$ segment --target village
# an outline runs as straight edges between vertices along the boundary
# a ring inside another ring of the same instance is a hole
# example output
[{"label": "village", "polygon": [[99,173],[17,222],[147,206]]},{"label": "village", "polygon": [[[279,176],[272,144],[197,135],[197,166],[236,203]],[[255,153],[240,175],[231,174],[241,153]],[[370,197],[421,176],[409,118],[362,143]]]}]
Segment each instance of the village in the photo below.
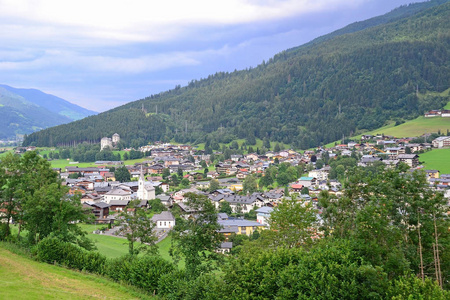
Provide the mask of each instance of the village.
[{"label": "village", "polygon": [[[343,193],[342,184],[335,175],[329,176],[333,171],[330,164],[334,159],[349,157],[357,158],[357,166],[368,167],[378,164],[393,168],[401,163],[407,164],[411,170],[423,170],[426,174],[430,187],[444,193],[445,198],[450,199],[450,174],[442,174],[437,170],[427,170],[420,164],[418,153],[422,153],[434,148],[443,148],[450,147],[450,136],[441,136],[428,143],[411,143],[412,139],[397,139],[393,137],[380,135],[376,136],[362,135],[360,143],[351,141],[345,144],[338,144],[329,148],[318,148],[301,153],[290,149],[262,153],[232,154],[229,159],[214,164],[211,160],[211,155],[190,145],[178,145],[158,143],[141,147],[139,151],[152,154],[140,162],[130,165],[125,165],[120,161],[97,161],[94,167],[67,166],[63,169],[54,169],[59,173],[64,185],[70,187],[70,195],[80,194],[83,207],[94,214],[96,224],[106,224],[109,229],[101,234],[113,234],[118,231],[114,226],[117,214],[125,210],[131,201],[140,199],[140,207],[149,208],[155,199],[162,204],[165,210],[152,216],[159,239],[164,238],[175,224],[176,220],[172,210],[180,211],[183,218],[193,218],[197,212],[186,205],[185,193],[193,193],[207,196],[219,212],[218,221],[222,226],[221,233],[227,238],[232,235],[251,235],[256,231],[264,230],[269,228],[268,220],[273,209],[284,199],[296,199],[315,208],[320,222],[321,208],[318,203],[319,196],[322,191],[339,198]],[[267,169],[281,164],[301,168],[301,175],[286,185],[257,186],[255,191],[244,191],[244,186],[247,179],[251,177],[257,180],[264,176]],[[114,170],[123,167],[129,172],[130,180],[122,182],[116,180]],[[233,244],[227,241],[222,244],[222,252],[230,251]],[[102,148],[111,147],[111,139],[102,141]],[[219,156],[222,152],[214,152],[215,157]],[[26,150],[35,150],[32,146]]]}]

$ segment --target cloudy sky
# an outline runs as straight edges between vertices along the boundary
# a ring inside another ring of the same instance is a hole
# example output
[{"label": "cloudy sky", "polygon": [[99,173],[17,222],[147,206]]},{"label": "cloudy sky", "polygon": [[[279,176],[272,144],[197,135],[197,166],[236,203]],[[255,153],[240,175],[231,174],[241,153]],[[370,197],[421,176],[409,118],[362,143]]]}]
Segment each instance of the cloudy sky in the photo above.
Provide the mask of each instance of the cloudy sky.
[{"label": "cloudy sky", "polygon": [[178,84],[184,86],[191,80],[203,78],[220,71],[233,71],[255,66],[283,50],[303,44],[319,36],[333,31],[351,23],[382,14],[402,5],[420,1],[406,0],[165,0],[161,1],[141,0],[79,0],[75,1],[49,0],[0,0],[0,83],[19,88],[35,88],[60,97],[79,105],[99,112],[173,88]]}]

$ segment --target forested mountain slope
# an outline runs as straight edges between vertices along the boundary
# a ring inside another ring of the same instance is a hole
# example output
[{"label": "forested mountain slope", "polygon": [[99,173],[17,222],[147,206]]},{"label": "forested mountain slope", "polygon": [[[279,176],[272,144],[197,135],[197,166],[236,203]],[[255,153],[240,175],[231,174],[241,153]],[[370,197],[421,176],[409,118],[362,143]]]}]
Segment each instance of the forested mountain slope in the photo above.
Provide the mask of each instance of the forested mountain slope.
[{"label": "forested mountain slope", "polygon": [[89,115],[95,114],[95,112],[85,109],[53,95],[47,94],[35,89],[23,89],[15,88],[5,85],[0,85],[0,139],[15,137],[16,134],[26,134],[53,126],[68,123],[72,121],[81,119]]},{"label": "forested mountain slope", "polygon": [[69,124],[48,129],[26,137],[25,144],[45,145],[94,140],[118,132],[128,144],[132,139],[141,138],[148,140],[175,138],[179,142],[198,142],[207,139],[222,141],[238,138],[268,137],[272,140],[291,144],[299,148],[307,148],[339,139],[344,135],[380,127],[388,120],[415,118],[426,110],[442,108],[449,99],[442,97],[417,97],[417,93],[446,90],[450,85],[450,23],[450,2],[430,1],[428,9],[420,8],[411,16],[413,9],[409,6],[396,9],[395,14],[380,21],[360,25],[363,30],[342,30],[343,35],[336,32],[300,47],[287,50],[255,68],[231,73],[219,72],[204,79],[191,81],[187,87],[177,87],[172,90],[121,106],[105,113]]},{"label": "forested mountain slope", "polygon": [[69,118],[51,112],[35,104],[16,94],[12,93],[1,87],[0,88],[0,139],[15,137],[16,134],[30,133],[48,127],[70,122]]}]

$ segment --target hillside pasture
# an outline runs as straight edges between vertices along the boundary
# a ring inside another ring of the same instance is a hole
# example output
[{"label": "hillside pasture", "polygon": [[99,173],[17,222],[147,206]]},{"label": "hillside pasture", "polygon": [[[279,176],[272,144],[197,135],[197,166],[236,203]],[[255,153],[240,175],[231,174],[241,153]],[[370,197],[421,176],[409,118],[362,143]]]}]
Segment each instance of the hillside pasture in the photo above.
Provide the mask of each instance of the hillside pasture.
[{"label": "hillside pasture", "polygon": [[40,263],[13,253],[5,249],[2,244],[0,247],[0,280],[2,287],[0,299],[146,299],[150,299],[150,297],[139,293],[128,287],[121,286],[121,285],[100,277],[70,270],[60,267],[44,263]]},{"label": "hillside pasture", "polygon": [[427,133],[435,133],[439,131],[444,134],[446,134],[448,129],[450,132],[450,118],[435,117],[429,118],[425,118],[424,115],[413,120],[411,120],[397,126],[394,126],[394,122],[388,125],[369,132],[365,133],[371,135],[381,134],[393,136],[398,138],[409,137],[415,137],[420,136]]}]

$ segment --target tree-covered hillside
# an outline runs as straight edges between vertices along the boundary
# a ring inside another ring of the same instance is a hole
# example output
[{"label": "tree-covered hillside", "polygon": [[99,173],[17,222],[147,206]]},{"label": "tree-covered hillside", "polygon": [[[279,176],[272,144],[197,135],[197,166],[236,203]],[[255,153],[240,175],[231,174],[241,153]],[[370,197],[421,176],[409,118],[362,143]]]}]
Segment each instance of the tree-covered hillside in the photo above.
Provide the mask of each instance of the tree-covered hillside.
[{"label": "tree-covered hillside", "polygon": [[[442,97],[417,97],[418,93],[430,91],[442,91],[450,87],[450,23],[450,3],[441,1],[430,1],[428,9],[420,9],[411,17],[413,9],[409,6],[397,9],[394,14],[371,24],[361,24],[363,30],[344,30],[300,47],[285,51],[255,68],[229,73],[219,72],[204,79],[191,81],[188,86],[175,89],[118,107],[104,114],[32,134],[26,138],[25,144],[46,145],[88,140],[97,140],[116,131],[128,142],[139,137],[146,139],[174,138],[179,142],[199,142],[208,139],[221,141],[239,138],[267,137],[271,140],[290,144],[298,148],[306,148],[330,142],[353,133],[379,127],[389,120],[408,119],[415,118],[426,110],[442,108],[449,99]],[[142,107],[147,111],[159,115],[142,113]],[[163,116],[166,121],[161,125]]]}]

